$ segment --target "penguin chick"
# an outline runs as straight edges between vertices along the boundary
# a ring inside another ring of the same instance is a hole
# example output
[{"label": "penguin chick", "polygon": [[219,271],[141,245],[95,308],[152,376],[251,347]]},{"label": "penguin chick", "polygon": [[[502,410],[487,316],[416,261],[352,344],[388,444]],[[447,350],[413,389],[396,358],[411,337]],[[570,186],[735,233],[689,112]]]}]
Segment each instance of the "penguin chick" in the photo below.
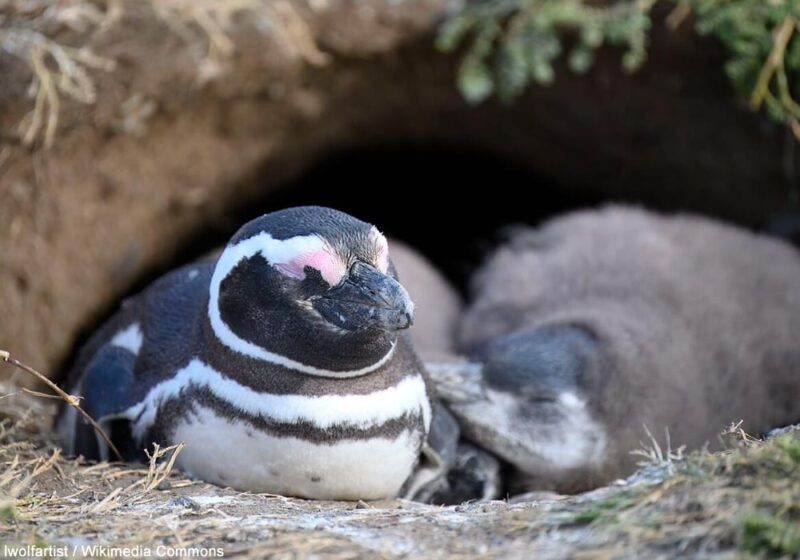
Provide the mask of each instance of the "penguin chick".
[{"label": "penguin chick", "polygon": [[450,404],[466,435],[513,464],[522,475],[520,490],[580,491],[628,474],[636,464],[631,452],[650,442],[646,429],[658,439],[660,446],[696,448],[715,441],[722,428],[741,419],[746,430],[756,434],[800,419],[800,349],[796,337],[800,329],[800,259],[793,248],[781,242],[695,216],[665,217],[634,208],[610,207],[603,210],[580,212],[553,220],[539,229],[518,229],[474,277],[473,300],[466,311],[460,333],[460,345],[480,366],[486,395]]},{"label": "penguin chick", "polygon": [[[378,499],[396,495],[416,464],[431,421],[431,407],[423,369],[406,336],[398,333],[412,324],[413,304],[405,288],[396,280],[389,258],[387,241],[376,228],[339,211],[321,207],[296,207],[267,214],[242,226],[215,262],[200,262],[169,273],[132,300],[94,336],[79,357],[72,376],[73,393],[83,395],[83,407],[108,430],[128,461],[138,459],[151,443],[187,445],[177,458],[177,466],[194,477],[245,491],[264,492],[323,499]],[[92,459],[106,458],[109,450],[82,419],[65,410],[59,423],[68,450]]]},{"label": "penguin chick", "polygon": [[446,361],[456,354],[456,330],[463,307],[461,299],[457,291],[426,257],[402,242],[391,239],[392,259],[400,280],[407,289],[416,305],[414,324],[409,332],[415,348],[425,361]]}]

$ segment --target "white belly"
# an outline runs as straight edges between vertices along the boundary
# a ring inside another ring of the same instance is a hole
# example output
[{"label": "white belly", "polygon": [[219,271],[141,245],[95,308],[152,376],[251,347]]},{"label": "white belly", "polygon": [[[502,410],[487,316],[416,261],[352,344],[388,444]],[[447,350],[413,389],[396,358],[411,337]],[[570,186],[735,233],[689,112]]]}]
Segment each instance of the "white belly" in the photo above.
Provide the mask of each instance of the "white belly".
[{"label": "white belly", "polygon": [[361,440],[349,440],[333,444],[316,443],[292,437],[275,437],[260,431],[242,421],[232,421],[218,415],[210,408],[196,406],[196,413],[177,425],[172,438],[173,442],[184,442],[186,446],[177,459],[177,465],[190,475],[211,482],[245,491],[264,492],[318,499],[369,500],[395,496],[411,472],[417,460],[423,434],[405,430],[394,439],[376,438]]}]

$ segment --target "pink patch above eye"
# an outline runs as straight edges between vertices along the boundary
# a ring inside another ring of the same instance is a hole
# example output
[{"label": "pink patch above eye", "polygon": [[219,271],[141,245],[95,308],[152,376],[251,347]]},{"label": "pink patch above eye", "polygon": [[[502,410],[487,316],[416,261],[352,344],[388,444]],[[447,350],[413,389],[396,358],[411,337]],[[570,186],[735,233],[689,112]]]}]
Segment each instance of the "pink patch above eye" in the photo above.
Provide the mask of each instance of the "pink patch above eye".
[{"label": "pink patch above eye", "polygon": [[301,280],[305,278],[305,268],[310,267],[319,271],[323,279],[331,286],[335,286],[340,282],[346,271],[345,267],[341,261],[337,258],[325,251],[318,251],[312,253],[301,255],[286,263],[275,263],[274,266],[280,271],[288,276]]}]

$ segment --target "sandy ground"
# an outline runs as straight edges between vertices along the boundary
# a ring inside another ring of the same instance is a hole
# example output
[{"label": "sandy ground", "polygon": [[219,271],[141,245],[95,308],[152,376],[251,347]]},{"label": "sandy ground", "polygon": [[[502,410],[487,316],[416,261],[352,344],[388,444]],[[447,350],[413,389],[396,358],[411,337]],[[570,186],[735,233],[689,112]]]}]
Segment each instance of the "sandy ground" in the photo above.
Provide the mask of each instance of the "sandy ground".
[{"label": "sandy ground", "polygon": [[175,449],[161,450],[151,465],[88,464],[79,459],[66,459],[48,438],[48,424],[54,401],[18,392],[6,384],[0,396],[0,543],[7,558],[26,546],[36,547],[22,551],[60,557],[106,557],[126,548],[133,557],[190,555],[259,558],[513,558],[740,557],[744,555],[798,557],[800,544],[800,432],[793,429],[762,442],[735,430],[723,435],[729,449],[718,454],[696,453],[686,456],[653,448],[644,452],[646,465],[634,476],[617,484],[578,496],[531,496],[529,501],[499,501],[440,507],[398,500],[367,503],[325,502],[242,493],[191,480],[169,468]]}]

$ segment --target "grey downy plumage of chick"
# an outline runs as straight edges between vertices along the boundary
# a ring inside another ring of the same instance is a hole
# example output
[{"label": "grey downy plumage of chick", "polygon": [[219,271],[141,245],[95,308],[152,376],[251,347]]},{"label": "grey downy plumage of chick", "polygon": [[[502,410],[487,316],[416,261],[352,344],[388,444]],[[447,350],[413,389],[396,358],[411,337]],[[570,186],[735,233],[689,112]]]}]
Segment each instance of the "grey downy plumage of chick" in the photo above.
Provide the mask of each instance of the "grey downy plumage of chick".
[{"label": "grey downy plumage of chick", "polygon": [[[633,471],[637,458],[630,452],[650,442],[645,426],[666,450],[668,432],[671,446],[694,448],[718,442],[718,433],[731,423],[744,419],[743,429],[755,434],[800,420],[800,343],[800,259],[794,248],[780,241],[694,216],[665,217],[633,208],[613,207],[560,217],[538,229],[518,229],[473,278],[473,300],[464,314],[459,343],[475,362],[472,368],[463,369],[462,383],[441,387],[465,434],[517,467],[517,491],[551,489],[570,493],[603,484]],[[479,391],[462,390],[483,384]]]},{"label": "grey downy plumage of chick", "polygon": [[[389,258],[387,241],[376,228],[339,211],[320,207],[300,207],[269,213],[241,227],[216,261],[189,265],[166,275],[132,300],[93,337],[77,359],[69,389],[83,397],[83,407],[108,430],[127,460],[137,460],[151,443],[186,443],[176,465],[194,477],[243,490],[326,499],[374,499],[395,496],[414,469],[431,423],[431,404],[424,371],[406,336],[399,333],[412,322],[413,304],[405,288],[398,282]],[[108,448],[83,419],[66,409],[58,422],[67,450],[94,459],[108,457]]]}]

